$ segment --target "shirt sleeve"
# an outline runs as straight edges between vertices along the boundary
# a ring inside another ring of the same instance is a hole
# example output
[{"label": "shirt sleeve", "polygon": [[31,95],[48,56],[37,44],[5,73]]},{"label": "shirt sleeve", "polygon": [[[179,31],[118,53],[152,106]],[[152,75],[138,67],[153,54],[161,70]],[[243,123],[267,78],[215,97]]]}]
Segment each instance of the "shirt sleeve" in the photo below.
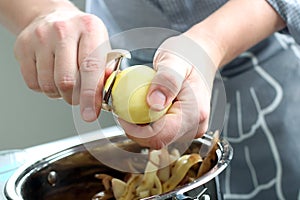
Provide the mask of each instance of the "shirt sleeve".
[{"label": "shirt sleeve", "polygon": [[299,45],[300,43],[300,4],[299,0],[267,0],[267,1],[275,10],[282,18],[286,23],[286,28],[283,30],[281,32],[290,34],[296,41]]}]

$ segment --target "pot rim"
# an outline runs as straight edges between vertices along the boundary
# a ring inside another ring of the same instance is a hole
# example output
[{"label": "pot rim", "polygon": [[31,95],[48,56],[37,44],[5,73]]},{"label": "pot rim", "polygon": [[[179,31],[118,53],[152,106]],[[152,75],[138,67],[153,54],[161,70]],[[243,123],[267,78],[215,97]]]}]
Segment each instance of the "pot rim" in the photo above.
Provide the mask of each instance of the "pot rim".
[{"label": "pot rim", "polygon": [[[23,200],[21,193],[21,188],[24,178],[32,173],[41,169],[45,167],[45,165],[66,157],[85,149],[84,144],[86,143],[81,143],[64,149],[48,156],[47,156],[33,160],[25,164],[16,170],[13,175],[9,178],[5,185],[4,189],[4,193],[6,197],[10,200]],[[219,148],[218,148],[216,153],[218,157],[218,160],[215,166],[206,173],[194,181],[183,186],[179,187],[174,190],[167,193],[162,194],[144,198],[144,200],[160,199],[160,200],[167,199],[173,197],[180,199],[185,193],[203,185],[218,176],[228,165],[232,159],[233,155],[233,149],[229,142],[225,139],[221,137],[218,143]],[[210,138],[210,136],[205,134],[202,138],[194,139],[194,141],[200,141],[202,144],[205,139]],[[110,137],[110,138],[123,137],[127,136],[121,135]]]}]

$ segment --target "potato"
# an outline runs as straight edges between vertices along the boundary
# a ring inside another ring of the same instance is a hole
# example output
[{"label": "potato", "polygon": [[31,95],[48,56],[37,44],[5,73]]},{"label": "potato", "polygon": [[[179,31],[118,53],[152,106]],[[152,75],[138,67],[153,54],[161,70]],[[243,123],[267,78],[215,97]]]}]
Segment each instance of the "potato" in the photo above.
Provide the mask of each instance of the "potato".
[{"label": "potato", "polygon": [[[121,71],[116,74],[116,78],[114,84],[112,88],[111,96],[112,100],[112,109],[115,114],[122,119],[128,122],[136,124],[145,124],[156,121],[164,115],[167,111],[168,107],[162,111],[155,111],[150,108],[147,103],[146,99],[149,87],[153,78],[155,75],[156,71],[148,66],[142,65],[136,65],[125,69]],[[112,81],[113,77],[116,73],[112,73],[108,79],[105,88],[108,88],[107,84],[108,86]]]}]

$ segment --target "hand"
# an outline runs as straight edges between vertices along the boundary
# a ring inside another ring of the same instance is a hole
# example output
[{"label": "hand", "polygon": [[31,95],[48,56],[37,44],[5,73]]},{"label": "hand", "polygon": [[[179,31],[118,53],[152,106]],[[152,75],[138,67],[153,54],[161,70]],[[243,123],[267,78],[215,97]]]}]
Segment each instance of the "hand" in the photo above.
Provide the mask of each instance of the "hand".
[{"label": "hand", "polygon": [[[42,92],[51,98],[62,98],[70,104],[80,104],[83,119],[87,121],[92,121],[96,119],[99,114],[101,106],[102,86],[101,81],[104,77],[105,71],[104,65],[105,59],[104,55],[98,55],[93,58],[86,59],[89,54],[97,47],[101,44],[108,41],[108,36],[106,28],[100,19],[93,15],[87,14],[80,11],[76,7],[65,9],[57,9],[50,13],[45,14],[34,19],[19,35],[16,41],[15,50],[15,55],[21,66],[21,72],[28,87],[32,90]],[[110,48],[108,44],[107,48]]]},{"label": "hand", "polygon": [[133,139],[141,145],[151,147],[157,149],[169,144],[174,141],[185,136],[185,139],[191,140],[195,137],[201,137],[206,131],[208,127],[210,108],[211,88],[209,88],[201,73],[185,59],[167,50],[174,43],[178,42],[181,39],[176,36],[165,41],[155,54],[153,65],[157,72],[148,91],[147,101],[152,110],[162,110],[172,103],[172,104],[166,115],[154,123],[146,125],[137,125],[128,123],[121,119],[119,121],[129,138]]}]

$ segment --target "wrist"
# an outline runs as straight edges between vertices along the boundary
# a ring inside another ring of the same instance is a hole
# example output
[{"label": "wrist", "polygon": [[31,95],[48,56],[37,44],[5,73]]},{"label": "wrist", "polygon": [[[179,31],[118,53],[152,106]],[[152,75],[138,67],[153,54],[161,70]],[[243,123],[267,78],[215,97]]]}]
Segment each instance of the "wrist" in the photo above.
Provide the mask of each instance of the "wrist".
[{"label": "wrist", "polygon": [[[210,41],[204,39],[204,37],[196,37],[197,33],[191,29],[190,30],[178,36],[169,38],[160,46],[160,49],[168,51],[175,55],[179,55],[179,58],[183,58],[188,64],[187,65],[183,64],[179,64],[179,66],[188,66],[186,70],[179,67],[175,70],[181,70],[186,71],[186,77],[190,75],[193,71],[197,71],[197,72],[205,82],[208,90],[211,91],[213,86],[213,81],[215,77],[216,73],[218,69],[218,65],[220,58],[219,48],[216,47],[216,44],[211,45]],[[184,74],[183,72],[178,74]]]},{"label": "wrist", "polygon": [[213,33],[208,31],[205,27],[205,24],[201,23],[200,23],[192,27],[191,28],[183,34],[191,39],[205,51],[210,58],[213,63],[215,67],[215,71],[221,66],[223,58],[224,58],[225,54],[225,48],[217,37],[215,37]]},{"label": "wrist", "polygon": [[207,18],[200,23],[195,25],[185,33],[200,45],[201,45],[211,58],[217,67],[222,67],[240,54],[270,35],[275,32],[281,29],[285,26],[285,22],[281,18],[269,4],[265,1],[256,0],[252,1],[244,0],[238,1],[229,1],[223,6]]}]

